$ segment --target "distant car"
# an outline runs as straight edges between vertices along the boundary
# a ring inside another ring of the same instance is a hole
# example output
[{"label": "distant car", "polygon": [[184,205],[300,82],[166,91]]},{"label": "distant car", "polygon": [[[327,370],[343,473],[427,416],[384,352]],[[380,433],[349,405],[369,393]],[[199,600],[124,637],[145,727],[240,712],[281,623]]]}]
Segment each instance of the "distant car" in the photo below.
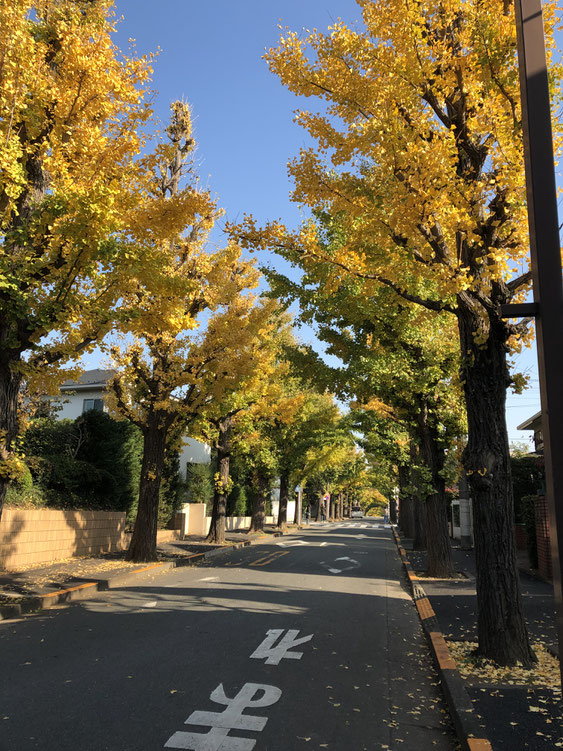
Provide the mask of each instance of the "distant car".
[{"label": "distant car", "polygon": [[362,506],[353,506],[350,513],[350,518],[363,518],[363,511],[361,507]]}]

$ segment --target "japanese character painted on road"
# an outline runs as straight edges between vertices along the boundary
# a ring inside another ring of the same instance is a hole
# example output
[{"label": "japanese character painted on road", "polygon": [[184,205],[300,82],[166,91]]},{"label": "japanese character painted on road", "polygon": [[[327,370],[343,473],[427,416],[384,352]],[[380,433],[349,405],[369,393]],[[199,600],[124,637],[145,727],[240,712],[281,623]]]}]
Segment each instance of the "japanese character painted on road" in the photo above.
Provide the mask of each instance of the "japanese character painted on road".
[{"label": "japanese character painted on road", "polygon": [[254,715],[243,715],[244,710],[250,708],[255,709],[274,705],[280,698],[283,692],[275,686],[262,684],[246,683],[232,699],[226,697],[222,683],[211,693],[210,700],[226,706],[224,712],[195,711],[186,719],[185,724],[210,726],[211,730],[206,733],[198,733],[178,731],[165,743],[165,748],[182,749],[193,751],[251,751],[257,743],[255,739],[229,737],[229,731],[233,729],[259,732],[263,730],[267,722],[267,718]]},{"label": "japanese character painted on road", "polygon": [[285,629],[269,629],[265,638],[259,646],[249,657],[259,659],[265,659],[265,664],[278,665],[282,659],[301,659],[303,652],[291,652],[290,650],[313,639],[313,634],[298,639],[299,630],[288,630],[285,636],[283,636],[275,647],[274,644],[283,633]]}]

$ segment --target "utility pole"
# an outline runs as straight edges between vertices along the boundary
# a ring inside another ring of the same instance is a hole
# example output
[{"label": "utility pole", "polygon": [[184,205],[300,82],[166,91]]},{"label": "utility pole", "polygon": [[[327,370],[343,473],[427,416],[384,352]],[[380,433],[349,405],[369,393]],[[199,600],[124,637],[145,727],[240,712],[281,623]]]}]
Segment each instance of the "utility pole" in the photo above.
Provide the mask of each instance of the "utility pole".
[{"label": "utility pole", "polygon": [[546,499],[549,511],[550,538],[560,655],[563,648],[563,596],[562,592],[563,564],[559,551],[563,535],[563,284],[562,278],[550,103],[541,0],[515,0],[521,98],[531,263],[534,302],[503,306],[503,315],[507,317],[535,316],[536,326],[546,481]]}]

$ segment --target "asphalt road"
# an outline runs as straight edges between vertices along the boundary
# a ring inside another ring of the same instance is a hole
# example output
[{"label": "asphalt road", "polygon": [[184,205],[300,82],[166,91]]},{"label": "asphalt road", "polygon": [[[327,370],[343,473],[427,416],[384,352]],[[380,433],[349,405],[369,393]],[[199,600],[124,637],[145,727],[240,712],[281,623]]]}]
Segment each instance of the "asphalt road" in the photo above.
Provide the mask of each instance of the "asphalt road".
[{"label": "asphalt road", "polygon": [[106,595],[10,623],[0,623],[0,751],[156,751],[167,747],[202,751],[259,751],[396,749],[400,751],[449,751],[456,748],[415,610],[404,584],[398,557],[389,529],[369,519],[333,524],[314,524],[302,533],[219,555],[193,568],[178,569]]}]

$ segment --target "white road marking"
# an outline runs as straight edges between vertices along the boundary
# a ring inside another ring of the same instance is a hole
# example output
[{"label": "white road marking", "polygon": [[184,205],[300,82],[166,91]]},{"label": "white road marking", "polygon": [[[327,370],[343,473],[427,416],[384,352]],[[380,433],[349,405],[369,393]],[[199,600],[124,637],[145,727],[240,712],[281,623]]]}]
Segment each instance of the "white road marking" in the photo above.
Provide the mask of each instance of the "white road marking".
[{"label": "white road marking", "polygon": [[166,743],[164,748],[187,749],[193,751],[252,751],[257,740],[246,738],[235,738],[228,736],[231,729],[261,732],[267,723],[267,718],[253,715],[243,715],[244,710],[248,708],[261,708],[273,705],[281,698],[282,691],[273,685],[246,683],[233,699],[226,697],[222,683],[211,693],[210,700],[228,707],[222,712],[194,711],[184,723],[212,727],[208,733],[176,732]]},{"label": "white road marking", "polygon": [[340,564],[340,568],[337,568],[332,564],[321,561],[320,564],[326,568],[330,573],[334,574],[338,574],[348,570],[350,570],[361,567],[361,564],[356,560],[351,558],[347,557],[339,557],[335,559],[333,563],[336,563],[340,561],[347,561],[350,565],[344,565]]},{"label": "white road marking", "polygon": [[219,577],[215,576],[208,576],[210,577],[205,577],[201,579],[197,580],[200,581],[215,581],[219,580]]},{"label": "white road marking", "polygon": [[157,601],[153,601],[145,603],[140,607],[145,608],[149,608],[156,607],[157,603]]},{"label": "white road marking", "polygon": [[309,545],[309,542],[299,539],[295,539],[297,540],[291,540],[287,542],[280,542],[276,543],[277,546],[284,547],[289,547],[301,545],[305,545],[305,546]]},{"label": "white road marking", "polygon": [[259,646],[250,656],[250,658],[261,659],[265,659],[265,664],[278,665],[282,659],[301,659],[304,652],[294,652],[288,651],[296,647],[309,641],[313,638],[313,634],[304,637],[298,638],[299,630],[288,630],[286,634],[281,638],[276,646],[273,646],[283,633],[285,629],[269,629],[265,638]]}]

